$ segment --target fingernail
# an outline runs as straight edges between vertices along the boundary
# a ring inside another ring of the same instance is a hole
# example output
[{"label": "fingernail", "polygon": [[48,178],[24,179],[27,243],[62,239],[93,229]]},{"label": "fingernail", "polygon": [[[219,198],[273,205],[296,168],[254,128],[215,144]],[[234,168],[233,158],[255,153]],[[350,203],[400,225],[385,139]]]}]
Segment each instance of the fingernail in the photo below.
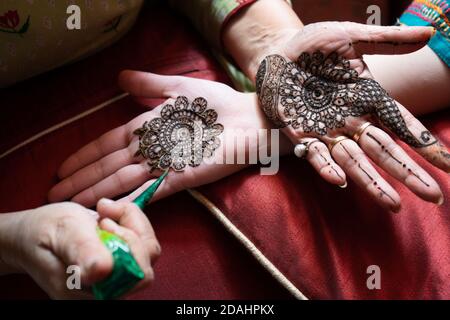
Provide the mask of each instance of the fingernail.
[{"label": "fingernail", "polygon": [[111,205],[115,203],[113,200],[107,198],[103,198],[99,200],[99,204],[100,203],[104,205]]},{"label": "fingernail", "polygon": [[161,255],[161,250],[162,250],[160,245],[158,242],[156,245],[156,250],[159,256],[160,253]]},{"label": "fingernail", "polygon": [[99,214],[95,211],[88,209],[87,212],[91,215],[97,220],[99,219]]},{"label": "fingernail", "polygon": [[112,219],[108,218],[104,218],[101,222],[103,226],[104,229],[108,229],[107,231],[114,233],[117,231],[117,226],[115,222]]},{"label": "fingernail", "polygon": [[346,188],[348,184],[347,185],[347,181],[345,181],[344,184],[338,186],[343,189]]},{"label": "fingernail", "polygon": [[435,203],[439,206],[443,205],[444,201],[444,197],[441,195],[439,199],[439,200]]},{"label": "fingernail", "polygon": [[433,37],[436,33],[436,28],[432,27],[430,27],[431,29],[431,33],[432,31],[431,37]]}]

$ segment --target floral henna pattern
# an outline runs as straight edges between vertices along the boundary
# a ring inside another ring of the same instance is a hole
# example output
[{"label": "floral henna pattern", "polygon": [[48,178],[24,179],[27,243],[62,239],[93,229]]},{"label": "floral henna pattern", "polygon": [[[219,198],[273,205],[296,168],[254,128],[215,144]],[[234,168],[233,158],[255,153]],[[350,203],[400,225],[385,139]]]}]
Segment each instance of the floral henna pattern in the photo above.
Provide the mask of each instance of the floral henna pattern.
[{"label": "floral henna pattern", "polygon": [[202,97],[197,98],[190,104],[186,97],[180,96],[176,100],[174,105],[167,104],[161,109],[160,117],[144,123],[142,127],[137,130],[133,133],[139,136],[139,149],[135,156],[141,155],[148,159],[151,172],[155,169],[165,170],[172,168],[177,171],[183,171],[187,165],[193,167],[199,166],[204,158],[208,158],[213,156],[214,152],[220,145],[219,135],[223,132],[224,128],[221,124],[215,123],[219,114],[213,109],[207,109],[207,101]]},{"label": "floral henna pattern", "polygon": [[256,77],[257,92],[263,109],[267,116],[276,126],[281,128],[289,125],[296,129],[300,128],[307,133],[313,133],[321,136],[326,135],[328,131],[345,126],[345,118],[350,116],[357,117],[369,114],[375,114],[382,123],[410,145],[417,148],[428,146],[437,142],[429,132],[425,130],[417,139],[409,130],[396,103],[380,85],[375,80],[360,78],[356,70],[350,68],[350,62],[339,56],[334,52],[326,56],[318,51],[312,54],[302,53],[296,62],[288,62],[282,57],[278,55],[268,56],[261,64]]}]

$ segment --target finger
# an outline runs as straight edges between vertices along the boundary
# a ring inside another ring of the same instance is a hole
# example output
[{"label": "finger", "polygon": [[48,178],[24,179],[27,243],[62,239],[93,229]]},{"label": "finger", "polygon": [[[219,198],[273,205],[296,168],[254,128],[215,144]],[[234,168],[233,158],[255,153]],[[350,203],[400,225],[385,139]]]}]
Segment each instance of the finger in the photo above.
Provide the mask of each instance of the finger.
[{"label": "finger", "polygon": [[324,55],[334,52],[348,59],[360,58],[362,54],[397,54],[413,52],[419,49],[425,45],[434,32],[434,28],[424,27],[377,26],[360,24],[351,22],[330,22],[309,25],[304,28],[303,32],[298,33],[292,40],[286,50],[287,56],[292,60],[296,60],[300,53],[304,52],[306,47],[308,52],[322,51]]},{"label": "finger", "polygon": [[154,275],[153,270],[151,266],[151,259],[149,254],[138,235],[132,231],[119,225],[108,217],[100,221],[100,227],[104,230],[112,233],[116,235],[125,241],[129,247],[133,256],[140,267],[144,273],[145,277],[141,283],[148,285],[154,279]]},{"label": "finger", "polygon": [[78,214],[72,216],[68,215],[58,221],[58,226],[51,240],[51,245],[54,252],[67,266],[74,265],[81,267],[81,272],[82,282],[89,285],[103,279],[112,271],[113,265],[112,257],[108,250],[102,243],[97,234],[96,228],[98,222],[87,212],[85,217]]},{"label": "finger", "polygon": [[123,125],[104,134],[99,138],[95,140],[83,147],[75,153],[73,154],[63,163],[58,171],[58,176],[63,179],[69,176],[81,168],[93,162],[98,160],[111,153],[127,147],[130,140],[130,133],[126,125]]},{"label": "finger", "polygon": [[352,40],[352,46],[357,50],[359,54],[404,54],[416,51],[425,46],[429,39],[434,35],[435,31],[434,27],[428,27],[390,26],[384,26],[360,24],[351,22],[346,22],[342,24]]},{"label": "finger", "polygon": [[155,233],[150,222],[146,216],[134,203],[128,202],[115,202],[111,200],[103,198],[97,204],[97,210],[101,218],[108,218],[115,221],[120,225],[135,232],[142,240],[150,255],[152,261],[153,263],[160,254],[161,250],[159,243],[155,235]]},{"label": "finger", "polygon": [[370,125],[362,134],[359,140],[359,145],[372,160],[392,176],[403,183],[412,191],[420,197],[431,202],[440,203],[443,201],[443,195],[436,181],[430,176],[417,164],[409,157],[406,153],[390,136],[380,129]]},{"label": "finger", "polygon": [[114,197],[127,192],[137,187],[155,175],[149,172],[148,166],[145,161],[144,161],[139,164],[135,164],[124,167],[103,180],[79,193],[72,198],[72,201],[79,203],[87,207],[95,205],[97,201],[104,197],[109,198],[114,198]]},{"label": "finger", "polygon": [[422,156],[435,166],[448,173],[450,172],[450,155],[447,150],[425,127],[421,122],[417,119],[402,105],[389,97],[384,97],[380,106],[377,107],[375,111],[381,123],[392,131],[403,141],[413,148]]},{"label": "finger", "polygon": [[105,178],[109,176],[121,168],[134,163],[138,161],[142,161],[142,157],[136,157],[135,154],[139,143],[136,138],[128,147],[114,152],[91,164],[75,172],[70,176],[61,181],[57,184],[49,191],[48,198],[50,202],[57,202],[67,199],[84,190],[94,185]]},{"label": "finger", "polygon": [[[330,183],[338,185],[344,188],[347,184],[346,180],[346,176],[344,172],[341,167],[337,164],[331,156],[329,151],[326,145],[322,142],[315,140],[313,140],[308,146],[309,151],[308,152],[306,158],[310,163],[313,167],[321,176],[323,178]],[[302,139],[302,143],[304,141],[308,144],[308,139]]]},{"label": "finger", "polygon": [[338,164],[343,168],[347,175],[351,177],[359,186],[367,190],[368,193],[382,206],[394,212],[398,212],[400,209],[400,198],[396,191],[384,180],[370,163],[358,145],[353,140],[345,139],[332,147],[331,154]]},{"label": "finger", "polygon": [[139,97],[152,98],[165,98],[174,97],[174,92],[179,85],[183,80],[183,78],[178,76],[166,76],[145,72],[126,70],[120,73],[119,78],[119,85],[124,91],[128,92],[132,95]]},{"label": "finger", "polygon": [[151,73],[127,70],[122,72],[119,77],[119,84],[121,88],[137,98],[142,103],[146,103],[152,99],[165,98],[175,98],[181,95],[185,96],[189,99],[193,99],[200,96],[208,99],[212,97],[216,97],[219,90],[223,93],[236,94],[234,90],[224,84],[202,79],[197,79],[188,77],[159,75]]},{"label": "finger", "polygon": [[[187,189],[187,186],[189,178],[183,177],[183,175],[177,174],[172,174],[170,171],[162,184],[161,184],[151,200],[150,203],[157,201],[177,192]],[[141,186],[128,195],[118,200],[120,202],[130,202],[134,200],[148,188],[152,184],[157,180],[153,179],[146,182]],[[186,170],[184,176],[187,172]]]}]

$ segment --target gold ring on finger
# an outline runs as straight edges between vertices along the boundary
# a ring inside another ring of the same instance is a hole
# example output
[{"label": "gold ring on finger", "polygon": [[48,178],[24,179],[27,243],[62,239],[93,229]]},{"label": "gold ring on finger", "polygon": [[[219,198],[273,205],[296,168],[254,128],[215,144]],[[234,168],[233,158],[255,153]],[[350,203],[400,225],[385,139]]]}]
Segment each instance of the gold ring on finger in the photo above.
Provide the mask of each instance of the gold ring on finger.
[{"label": "gold ring on finger", "polygon": [[350,139],[349,137],[345,136],[339,136],[337,137],[328,144],[328,149],[329,147],[330,153],[331,153],[333,149],[336,145],[344,140]]},{"label": "gold ring on finger", "polygon": [[357,142],[358,143],[362,135],[367,128],[373,124],[370,122],[364,122],[363,124],[359,126],[359,127],[353,135],[353,140]]}]

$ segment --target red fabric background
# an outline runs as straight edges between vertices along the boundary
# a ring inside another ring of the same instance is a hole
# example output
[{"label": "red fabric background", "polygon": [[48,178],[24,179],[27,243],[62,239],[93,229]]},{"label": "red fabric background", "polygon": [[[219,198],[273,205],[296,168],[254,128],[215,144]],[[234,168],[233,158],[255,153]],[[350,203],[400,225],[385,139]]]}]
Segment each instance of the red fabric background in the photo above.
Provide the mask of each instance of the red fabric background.
[{"label": "red fabric background", "polygon": [[[440,172],[413,155],[437,180],[445,192],[446,203],[440,207],[419,200],[398,183],[389,179],[403,198],[403,210],[396,215],[383,211],[351,183],[345,190],[328,185],[319,178],[306,163],[292,157],[282,159],[279,175],[260,177],[258,168],[253,167],[201,189],[307,297],[320,299],[331,298],[450,298],[450,206],[450,182],[447,174]],[[144,11],[135,28],[120,42],[93,57],[73,65],[60,69],[0,92],[0,153],[40,131],[119,94],[115,81],[118,71],[127,68],[139,69],[168,74],[180,74],[229,82],[211,58],[190,27],[161,8]],[[180,299],[286,298],[290,297],[210,215],[207,211],[186,194],[181,193],[151,206],[147,211],[163,247],[163,253],[155,269],[157,280],[152,288],[137,294],[131,298]],[[131,119],[144,110],[127,98],[38,140],[0,160],[0,213],[44,205],[47,191],[55,182],[56,169],[67,156],[102,133]],[[31,280],[23,276],[0,277],[0,298],[46,297]],[[424,119],[429,128],[439,136],[446,145],[450,145],[450,111],[445,111]],[[366,268],[373,263],[381,268],[381,290],[368,290],[366,286]]]}]

